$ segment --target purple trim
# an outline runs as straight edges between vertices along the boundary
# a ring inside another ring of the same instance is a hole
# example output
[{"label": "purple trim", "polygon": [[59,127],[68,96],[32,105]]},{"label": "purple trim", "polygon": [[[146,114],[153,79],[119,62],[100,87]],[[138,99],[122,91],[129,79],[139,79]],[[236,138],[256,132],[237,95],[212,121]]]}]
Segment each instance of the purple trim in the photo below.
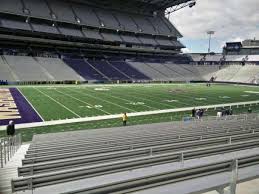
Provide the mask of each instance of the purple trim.
[{"label": "purple trim", "polygon": [[[34,110],[21,93],[15,88],[11,88],[9,89],[12,95],[20,114],[21,118],[19,119],[14,119],[15,124],[25,123],[42,122],[42,120],[35,110]],[[3,125],[7,125],[9,121],[9,119],[7,120],[0,120],[0,126]]]}]

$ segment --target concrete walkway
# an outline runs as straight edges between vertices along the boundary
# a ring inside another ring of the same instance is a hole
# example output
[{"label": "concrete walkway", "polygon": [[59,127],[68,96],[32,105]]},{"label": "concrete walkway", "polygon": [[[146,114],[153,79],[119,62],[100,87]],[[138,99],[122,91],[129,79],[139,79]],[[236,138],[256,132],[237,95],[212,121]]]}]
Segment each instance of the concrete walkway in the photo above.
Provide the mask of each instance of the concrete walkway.
[{"label": "concrete walkway", "polygon": [[[259,194],[259,179],[254,179],[256,180],[253,180],[246,182],[241,183],[237,185],[236,194]],[[210,191],[212,192],[202,193],[205,194],[220,194],[216,191]]]},{"label": "concrete walkway", "polygon": [[24,156],[29,147],[29,144],[25,144],[21,146],[11,159],[4,167],[5,168],[0,168],[0,194],[11,194],[11,179],[19,177],[18,176],[17,171],[17,167],[20,166],[22,166],[22,159],[24,159]]},{"label": "concrete walkway", "polygon": [[[91,117],[79,118],[61,120],[47,121],[35,123],[18,124],[16,125],[16,129],[29,128],[36,127],[49,126],[62,124],[75,123],[91,121],[105,120],[110,119],[114,119],[119,118],[123,115],[121,114],[116,114],[112,115],[108,115]],[[162,110],[148,111],[140,112],[128,113],[129,118],[130,117],[135,116],[141,116],[158,114],[165,113],[170,113],[187,111],[191,111],[194,107],[186,107],[184,108],[166,109]],[[259,102],[259,100],[257,101],[238,102],[234,103],[218,104],[213,105],[197,106],[194,108],[199,109],[216,108],[234,106],[242,106],[256,104],[256,106]],[[0,126],[0,131],[6,130],[6,126]]]}]

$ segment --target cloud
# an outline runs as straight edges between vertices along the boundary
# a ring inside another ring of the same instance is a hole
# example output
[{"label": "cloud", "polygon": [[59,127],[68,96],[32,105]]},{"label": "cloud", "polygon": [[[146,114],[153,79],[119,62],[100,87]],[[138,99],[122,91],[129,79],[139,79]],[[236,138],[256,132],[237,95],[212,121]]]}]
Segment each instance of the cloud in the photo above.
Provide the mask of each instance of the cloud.
[{"label": "cloud", "polygon": [[208,0],[197,0],[196,6],[192,8],[185,8],[176,12],[171,15],[170,20],[178,29],[182,33],[185,38],[192,39],[206,39],[207,37],[206,31],[211,30],[217,31],[213,37],[221,41],[236,40],[252,39],[255,37],[259,38],[259,27],[258,29],[259,21],[259,0],[218,0],[214,1]]},{"label": "cloud", "polygon": [[184,53],[191,53],[192,52],[191,49],[187,48],[183,48],[182,51]]}]

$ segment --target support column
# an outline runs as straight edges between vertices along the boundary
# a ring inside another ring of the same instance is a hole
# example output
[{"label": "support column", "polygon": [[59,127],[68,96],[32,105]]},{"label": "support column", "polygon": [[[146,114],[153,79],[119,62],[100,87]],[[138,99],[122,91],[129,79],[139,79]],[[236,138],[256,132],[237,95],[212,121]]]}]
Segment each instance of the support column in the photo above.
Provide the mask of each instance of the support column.
[{"label": "support column", "polygon": [[232,162],[231,169],[232,167],[232,172],[230,186],[230,194],[236,194],[236,188],[238,176],[238,160],[236,159]]}]

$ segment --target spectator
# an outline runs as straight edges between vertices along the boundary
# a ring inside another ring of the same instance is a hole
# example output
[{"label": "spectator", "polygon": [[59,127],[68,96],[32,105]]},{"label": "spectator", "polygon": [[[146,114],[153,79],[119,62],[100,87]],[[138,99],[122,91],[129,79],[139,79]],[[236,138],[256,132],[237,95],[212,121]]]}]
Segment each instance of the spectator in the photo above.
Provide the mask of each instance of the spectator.
[{"label": "spectator", "polygon": [[222,112],[220,111],[218,112],[217,113],[217,117],[222,117]]},{"label": "spectator", "polygon": [[199,109],[196,111],[196,115],[197,119],[200,119],[201,115],[201,109]]},{"label": "spectator", "polygon": [[7,135],[10,136],[14,136],[15,134],[15,126],[13,121],[12,120],[8,122],[10,123],[7,125]]},{"label": "spectator", "polygon": [[201,109],[200,112],[200,117],[203,117],[204,113],[204,109]]},{"label": "spectator", "polygon": [[221,109],[222,115],[222,116],[226,116],[226,109],[224,108]]},{"label": "spectator", "polygon": [[192,110],[192,117],[195,117],[196,115],[196,109],[194,107]]},{"label": "spectator", "polygon": [[225,113],[227,116],[230,115],[230,110],[228,109],[226,109]]},{"label": "spectator", "polygon": [[124,113],[122,117],[123,125],[124,126],[126,126],[128,118],[127,113]]}]

